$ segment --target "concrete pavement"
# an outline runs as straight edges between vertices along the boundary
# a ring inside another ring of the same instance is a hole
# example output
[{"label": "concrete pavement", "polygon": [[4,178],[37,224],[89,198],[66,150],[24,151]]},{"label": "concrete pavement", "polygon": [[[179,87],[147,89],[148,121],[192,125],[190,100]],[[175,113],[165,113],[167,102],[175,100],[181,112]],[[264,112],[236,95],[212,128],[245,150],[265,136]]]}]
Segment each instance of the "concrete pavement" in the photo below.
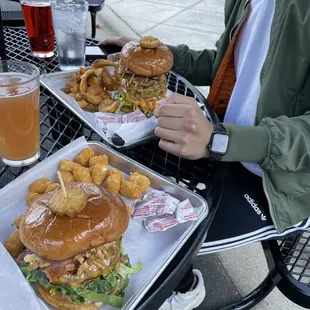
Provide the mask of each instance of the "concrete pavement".
[{"label": "concrete pavement", "polygon": [[[105,8],[98,16],[98,24],[103,25],[103,30],[97,30],[97,36],[100,40],[109,35],[124,35],[132,37],[138,37],[144,35],[154,35],[166,43],[174,45],[182,43],[188,44],[193,49],[214,48],[215,41],[219,38],[224,28],[223,18],[224,0],[117,0],[106,0]],[[207,295],[205,300],[198,310],[215,310],[226,305],[251,292],[264,278],[268,270],[260,243],[216,254],[197,257],[195,261],[195,267],[200,269],[203,273],[207,290]],[[274,290],[267,298],[254,308],[258,310],[298,310],[303,308],[297,306],[284,297],[278,290]],[[202,88],[203,94],[207,94],[209,88]]]}]

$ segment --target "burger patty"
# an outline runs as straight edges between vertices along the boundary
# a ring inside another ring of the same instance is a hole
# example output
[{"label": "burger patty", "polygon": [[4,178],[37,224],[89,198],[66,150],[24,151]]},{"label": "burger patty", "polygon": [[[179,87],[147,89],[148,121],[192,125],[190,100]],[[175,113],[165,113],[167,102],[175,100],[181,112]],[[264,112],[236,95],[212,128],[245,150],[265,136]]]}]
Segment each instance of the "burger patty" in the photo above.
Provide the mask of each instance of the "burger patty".
[{"label": "burger patty", "polygon": [[166,76],[164,75],[153,77],[147,78],[149,77],[144,77],[127,74],[125,74],[122,81],[122,86],[125,92],[131,97],[135,99],[140,99],[140,98],[152,100],[159,100],[165,97],[166,93]]},{"label": "burger patty", "polygon": [[43,271],[51,283],[56,284],[78,284],[90,279],[97,278],[98,276],[107,274],[113,270],[120,256],[121,243],[121,239],[93,248],[85,252],[67,260],[59,262],[52,261],[54,262],[44,260],[34,253],[27,249],[23,252],[17,260],[18,263],[29,263],[28,267],[30,271],[39,268]]}]

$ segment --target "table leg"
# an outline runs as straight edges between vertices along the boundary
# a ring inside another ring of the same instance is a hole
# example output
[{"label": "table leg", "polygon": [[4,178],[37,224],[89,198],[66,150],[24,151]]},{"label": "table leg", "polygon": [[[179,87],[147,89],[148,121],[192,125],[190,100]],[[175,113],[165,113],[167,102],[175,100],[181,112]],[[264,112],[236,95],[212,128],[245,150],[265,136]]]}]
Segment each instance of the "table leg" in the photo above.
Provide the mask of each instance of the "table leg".
[{"label": "table leg", "polygon": [[91,14],[91,20],[92,28],[92,32],[91,37],[94,38],[95,38],[96,34],[96,14],[98,13],[94,12],[89,13]]}]

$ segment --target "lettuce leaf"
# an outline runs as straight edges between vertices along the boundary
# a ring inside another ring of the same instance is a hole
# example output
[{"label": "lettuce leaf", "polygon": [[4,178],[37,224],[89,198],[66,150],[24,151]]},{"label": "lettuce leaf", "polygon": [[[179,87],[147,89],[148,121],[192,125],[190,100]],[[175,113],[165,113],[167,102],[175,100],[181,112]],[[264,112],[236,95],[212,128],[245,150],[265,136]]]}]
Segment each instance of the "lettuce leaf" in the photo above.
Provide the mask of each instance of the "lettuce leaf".
[{"label": "lettuce leaf", "polygon": [[142,264],[131,266],[128,255],[124,253],[122,248],[120,258],[120,262],[117,263],[114,270],[108,274],[97,279],[88,281],[80,287],[75,287],[68,285],[55,285],[50,283],[44,272],[39,269],[36,269],[29,271],[27,263],[20,264],[19,267],[28,281],[32,283],[37,283],[49,290],[52,295],[58,292],[71,298],[71,300],[77,304],[84,304],[90,302],[102,302],[105,304],[120,308],[122,307],[124,292],[129,283],[129,279],[128,275],[132,275],[141,270]]},{"label": "lettuce leaf", "polygon": [[82,297],[87,301],[96,302],[102,302],[107,305],[110,305],[121,309],[123,301],[123,296],[110,295],[99,293],[93,292],[95,291],[88,290],[83,287],[75,287],[77,288],[72,287],[72,288],[76,293],[78,295]]},{"label": "lettuce leaf", "polygon": [[119,101],[122,105],[123,106],[131,107],[132,105],[127,101],[126,96],[124,93],[119,93],[121,94],[117,94],[115,97],[115,99]]}]

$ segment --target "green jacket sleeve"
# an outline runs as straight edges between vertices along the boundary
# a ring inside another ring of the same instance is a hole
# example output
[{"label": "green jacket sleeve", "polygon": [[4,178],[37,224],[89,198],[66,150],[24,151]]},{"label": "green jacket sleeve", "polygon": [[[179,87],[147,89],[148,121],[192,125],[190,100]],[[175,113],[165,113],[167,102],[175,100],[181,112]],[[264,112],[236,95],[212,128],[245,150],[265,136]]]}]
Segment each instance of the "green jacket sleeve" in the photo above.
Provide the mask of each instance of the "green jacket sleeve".
[{"label": "green jacket sleeve", "polygon": [[197,51],[191,50],[188,46],[183,44],[176,46],[169,46],[174,58],[174,64],[172,70],[179,74],[196,86],[210,86],[212,81],[213,71],[213,65],[216,57],[218,45],[219,47],[221,40],[220,38],[216,43],[216,49],[213,50],[207,49],[201,51]]},{"label": "green jacket sleeve", "polygon": [[258,126],[241,126],[237,125],[223,124],[227,131],[230,137],[227,155],[223,156],[223,161],[253,162],[261,165],[261,167],[267,171],[283,171],[296,172],[309,169],[310,165],[310,111],[301,116],[289,118],[286,116],[282,116],[275,118],[264,118]]}]

